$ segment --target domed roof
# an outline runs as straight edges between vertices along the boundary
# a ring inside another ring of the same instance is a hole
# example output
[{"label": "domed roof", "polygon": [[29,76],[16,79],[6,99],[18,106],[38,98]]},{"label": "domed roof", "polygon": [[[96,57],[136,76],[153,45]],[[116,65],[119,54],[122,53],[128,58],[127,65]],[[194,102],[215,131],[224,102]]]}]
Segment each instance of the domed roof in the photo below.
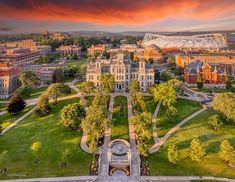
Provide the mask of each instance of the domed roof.
[{"label": "domed roof", "polygon": [[152,44],[148,46],[147,45],[146,49],[149,50],[161,52],[161,49],[157,46],[154,44]]}]

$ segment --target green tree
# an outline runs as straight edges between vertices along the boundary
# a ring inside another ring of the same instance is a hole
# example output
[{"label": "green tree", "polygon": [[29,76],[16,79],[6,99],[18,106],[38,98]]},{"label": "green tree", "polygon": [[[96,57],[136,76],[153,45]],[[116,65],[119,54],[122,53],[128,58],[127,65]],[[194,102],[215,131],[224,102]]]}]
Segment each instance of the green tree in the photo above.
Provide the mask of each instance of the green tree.
[{"label": "green tree", "polygon": [[50,85],[47,90],[46,92],[48,95],[48,97],[53,98],[54,102],[54,104],[57,104],[57,100],[59,95],[64,94],[66,89],[65,89],[67,86],[61,83],[55,83],[51,85]]},{"label": "green tree", "polygon": [[95,88],[95,86],[93,82],[89,81],[87,82],[82,82],[79,87],[80,91],[84,94],[89,94],[94,92]]},{"label": "green tree", "polygon": [[54,73],[52,78],[52,82],[55,83],[59,83],[63,82],[64,78],[64,73],[62,69],[61,68],[57,68]]},{"label": "green tree", "polygon": [[172,107],[173,105],[176,101],[177,95],[176,97],[176,92],[172,84],[169,84],[167,81],[166,83],[162,83],[152,88],[152,92],[154,96],[154,98],[157,102],[161,100],[162,100],[163,107],[164,106],[168,108]]},{"label": "green tree", "polygon": [[110,93],[113,89],[115,81],[114,78],[114,76],[110,74],[103,74],[105,75],[101,75],[100,82],[102,86],[102,91],[107,92],[105,93]]},{"label": "green tree", "polygon": [[203,87],[203,82],[197,82],[197,87],[200,91]]},{"label": "green tree", "polygon": [[66,71],[66,73],[69,77],[73,77],[78,73],[79,69],[77,65],[70,65]]},{"label": "green tree", "polygon": [[229,141],[227,140],[223,140],[220,145],[220,150],[219,155],[222,160],[227,163],[229,163],[232,159],[234,154],[234,150]]},{"label": "green tree", "polygon": [[22,97],[16,94],[12,96],[10,100],[10,104],[9,102],[6,109],[9,113],[13,114],[16,114],[24,110],[24,109],[26,105],[25,101],[22,98]]},{"label": "green tree", "polygon": [[208,119],[208,124],[212,125],[211,126],[214,130],[218,130],[219,127],[223,124],[220,119],[218,115],[212,115],[214,116],[210,116]]},{"label": "green tree", "polygon": [[23,87],[27,86],[28,87],[32,86],[32,85],[36,84],[36,83],[38,79],[36,73],[31,71],[25,71],[21,73],[19,77],[19,79]]},{"label": "green tree", "polygon": [[140,85],[138,80],[132,80],[130,83],[130,93],[131,95],[135,95],[136,92],[137,94],[140,90]]},{"label": "green tree", "polygon": [[26,86],[25,87],[21,87],[16,90],[16,93],[22,97],[29,97],[31,92],[31,88],[30,88]]},{"label": "green tree", "polygon": [[167,63],[170,64],[175,64],[175,57],[173,56],[169,57],[168,56]]},{"label": "green tree", "polygon": [[38,100],[35,111],[33,112],[37,115],[41,117],[46,116],[51,110],[51,106],[50,108],[48,96],[46,92],[45,92],[41,94]]},{"label": "green tree", "polygon": [[169,162],[170,162],[175,165],[180,159],[180,154],[177,146],[173,144],[171,144],[168,148],[168,158]]},{"label": "green tree", "polygon": [[166,71],[163,71],[160,75],[160,79],[165,82],[166,82],[172,79],[173,78],[170,72]]},{"label": "green tree", "polygon": [[38,163],[39,159],[39,151],[40,151],[42,146],[40,142],[35,142],[30,146],[32,147],[30,147],[32,152],[34,153],[35,157],[35,163]]},{"label": "green tree", "polygon": [[60,115],[61,118],[60,123],[63,125],[61,126],[67,127],[73,130],[77,130],[79,127],[81,123],[81,121],[85,116],[85,111],[79,104],[75,103],[74,104],[70,104],[66,106],[61,110]]},{"label": "green tree", "polygon": [[0,157],[0,161],[1,173],[3,173],[7,172],[7,165],[9,161],[9,156],[8,151],[4,150],[6,151],[1,152]]},{"label": "green tree", "polygon": [[190,148],[190,158],[194,161],[199,162],[204,155],[205,157],[205,151],[200,142],[198,139],[199,138],[195,138],[191,141]]},{"label": "green tree", "polygon": [[235,94],[228,92],[226,93],[222,93],[218,95],[215,96],[212,102],[212,108],[216,111],[220,113],[227,118],[230,122],[234,122],[235,124]]}]

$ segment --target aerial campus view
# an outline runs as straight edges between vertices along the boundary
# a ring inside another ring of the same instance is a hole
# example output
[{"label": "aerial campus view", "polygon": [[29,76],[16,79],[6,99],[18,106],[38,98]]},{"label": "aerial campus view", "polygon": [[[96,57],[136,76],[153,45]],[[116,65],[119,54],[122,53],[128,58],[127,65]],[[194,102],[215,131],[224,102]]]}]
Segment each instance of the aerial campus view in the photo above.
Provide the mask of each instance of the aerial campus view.
[{"label": "aerial campus view", "polygon": [[196,182],[235,181],[235,0],[230,0],[141,0],[52,0],[48,1],[28,0],[0,0],[0,181],[13,182],[157,182]]}]

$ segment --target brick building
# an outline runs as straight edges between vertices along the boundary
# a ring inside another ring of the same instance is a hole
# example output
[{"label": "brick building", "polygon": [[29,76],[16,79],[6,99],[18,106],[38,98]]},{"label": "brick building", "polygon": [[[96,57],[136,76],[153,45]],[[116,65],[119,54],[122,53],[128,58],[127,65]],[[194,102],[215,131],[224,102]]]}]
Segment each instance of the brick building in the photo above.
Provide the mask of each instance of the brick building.
[{"label": "brick building", "polygon": [[195,86],[200,79],[203,83],[205,87],[217,87],[224,88],[226,84],[227,76],[227,74],[221,71],[221,69],[216,65],[210,65],[201,61],[198,60],[191,63],[186,66],[185,65],[184,71],[185,83],[189,85],[190,86]]}]

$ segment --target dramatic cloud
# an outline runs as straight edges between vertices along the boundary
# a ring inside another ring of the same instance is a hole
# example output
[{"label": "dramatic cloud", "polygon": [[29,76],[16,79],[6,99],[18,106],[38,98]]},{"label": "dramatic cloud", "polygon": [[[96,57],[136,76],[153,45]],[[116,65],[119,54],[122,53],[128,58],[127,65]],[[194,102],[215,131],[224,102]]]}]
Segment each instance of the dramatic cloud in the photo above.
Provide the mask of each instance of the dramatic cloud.
[{"label": "dramatic cloud", "polygon": [[108,25],[121,24],[132,25],[145,24],[164,20],[170,17],[171,18],[179,20],[185,19],[200,20],[211,20],[228,17],[235,12],[235,5],[234,0],[192,0],[194,1],[186,0],[52,0],[48,1],[42,0],[0,0],[0,18],[2,19],[7,18],[35,20],[61,20],[71,22],[87,22]]}]

